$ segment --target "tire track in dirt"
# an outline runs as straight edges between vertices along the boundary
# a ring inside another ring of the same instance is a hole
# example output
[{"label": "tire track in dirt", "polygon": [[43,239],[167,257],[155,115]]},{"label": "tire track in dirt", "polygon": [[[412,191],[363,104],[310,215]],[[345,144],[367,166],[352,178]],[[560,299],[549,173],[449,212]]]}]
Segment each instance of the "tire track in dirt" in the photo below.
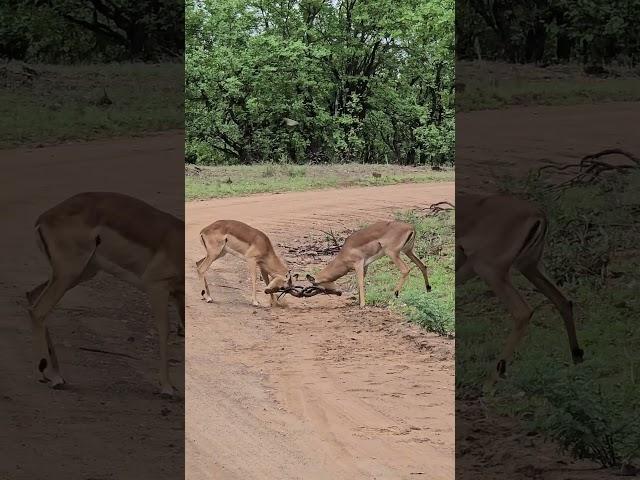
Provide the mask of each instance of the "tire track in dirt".
[{"label": "tire track in dirt", "polygon": [[[394,211],[425,206],[441,200],[453,201],[454,183],[403,185],[267,195],[187,203],[186,210],[187,225],[186,240],[187,338],[186,405],[187,476],[190,480],[250,478],[325,479],[379,479],[420,478],[423,474],[434,480],[453,478],[454,394],[453,342],[425,332],[386,310],[368,307],[363,312],[346,296],[335,298],[289,299],[287,308],[254,308],[249,301],[248,275],[244,261],[227,257],[216,263],[208,273],[214,295],[214,304],[201,302],[194,264],[204,253],[196,237],[200,229],[215,220],[229,218],[244,221],[265,231],[276,245],[295,245],[306,235],[321,235],[320,230],[354,228],[375,220],[392,218]],[[284,248],[276,247],[297,272],[305,272],[300,259],[288,257]],[[258,298],[266,305],[266,294]]]}]

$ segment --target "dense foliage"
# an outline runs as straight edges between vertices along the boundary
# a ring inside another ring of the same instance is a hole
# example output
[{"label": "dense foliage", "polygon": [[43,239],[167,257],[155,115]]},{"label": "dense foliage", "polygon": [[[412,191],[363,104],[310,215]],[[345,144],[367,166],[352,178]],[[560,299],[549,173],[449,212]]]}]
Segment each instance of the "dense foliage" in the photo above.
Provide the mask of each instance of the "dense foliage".
[{"label": "dense foliage", "polygon": [[0,4],[0,17],[9,20],[0,24],[0,57],[38,63],[71,63],[84,61],[157,60],[181,56],[184,50],[184,12],[182,3],[175,0],[3,0]]},{"label": "dense foliage", "polygon": [[409,164],[441,163],[453,160],[454,0],[365,1],[361,0],[231,0],[223,2],[212,0],[188,0],[186,15],[186,101],[187,161],[212,164],[229,163],[250,164],[264,161],[311,162],[387,162]]},{"label": "dense foliage", "polygon": [[590,65],[614,62],[633,67],[640,61],[640,30],[637,26],[640,15],[640,0],[614,0],[606,1],[584,0],[458,0],[456,14],[457,54],[460,59],[478,58],[507,60],[513,62],[542,62],[575,61]]}]

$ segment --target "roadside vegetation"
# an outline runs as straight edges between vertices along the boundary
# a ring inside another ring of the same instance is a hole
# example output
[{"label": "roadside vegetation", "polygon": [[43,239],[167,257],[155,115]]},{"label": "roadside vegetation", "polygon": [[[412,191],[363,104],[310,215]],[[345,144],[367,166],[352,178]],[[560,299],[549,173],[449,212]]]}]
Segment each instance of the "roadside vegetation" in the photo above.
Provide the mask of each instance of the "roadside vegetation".
[{"label": "roadside vegetation", "polygon": [[183,65],[179,63],[147,64],[141,63],[121,63],[82,65],[26,65],[18,63],[10,63],[0,68],[0,79],[4,87],[0,91],[0,149],[23,145],[36,146],[48,144],[126,135],[132,135],[183,127],[183,92],[180,86],[183,76]]},{"label": "roadside vegetation", "polygon": [[444,167],[434,170],[428,167],[410,167],[395,165],[374,165],[352,164],[322,165],[300,165],[268,163],[248,166],[224,166],[214,167],[185,165],[185,195],[187,200],[201,200],[237,196],[243,196],[259,193],[276,193],[327,188],[343,188],[357,186],[378,186],[402,183],[419,183],[453,181],[455,176],[454,168]]},{"label": "roadside vegetation", "polygon": [[[501,381],[493,394],[485,397],[485,405],[506,415],[518,417],[532,432],[541,433],[573,457],[590,459],[606,467],[630,469],[640,461],[640,332],[635,312],[639,312],[640,264],[640,224],[637,220],[640,207],[636,193],[640,187],[640,172],[632,160],[623,168],[606,169],[607,173],[595,176],[588,175],[560,183],[545,172],[539,179],[534,175],[525,182],[511,182],[508,188],[534,200],[545,208],[550,222],[545,258],[546,270],[574,302],[578,337],[585,351],[585,362],[574,367],[571,361],[566,333],[561,317],[548,300],[516,274],[517,285],[535,310],[527,335],[518,350],[506,380]],[[457,289],[456,395],[458,399],[479,397],[483,380],[503,346],[513,322],[504,307],[481,282],[476,281]]]},{"label": "roadside vegetation", "polygon": [[456,65],[457,78],[461,79],[456,96],[456,111],[461,112],[478,110],[499,109],[521,106],[561,106],[602,103],[620,101],[640,101],[640,70],[636,68],[611,67],[607,75],[594,76],[586,74],[583,67],[577,64],[551,65],[544,67],[537,65],[517,65],[498,62],[459,61]]},{"label": "roadside vegetation", "polygon": [[146,0],[131,2],[92,0],[60,0],[56,1],[6,0],[0,3],[0,16],[12,20],[0,26],[0,148],[23,146],[37,147],[52,144],[138,134],[184,127],[184,10],[169,2]]}]

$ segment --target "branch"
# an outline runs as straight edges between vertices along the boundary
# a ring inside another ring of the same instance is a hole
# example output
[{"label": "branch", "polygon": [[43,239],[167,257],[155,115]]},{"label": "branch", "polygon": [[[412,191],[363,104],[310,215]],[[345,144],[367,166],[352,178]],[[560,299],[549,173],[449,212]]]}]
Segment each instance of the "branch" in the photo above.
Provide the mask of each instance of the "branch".
[{"label": "branch", "polygon": [[96,33],[102,34],[115,40],[123,45],[128,46],[129,43],[126,37],[110,28],[106,25],[98,22],[93,23],[83,20],[79,19],[67,14],[61,15],[67,20],[80,26]]},{"label": "branch", "polygon": [[[562,166],[552,165],[546,165],[539,168],[535,178],[540,178],[544,170],[554,170],[557,172],[573,169],[577,169],[578,173],[568,180],[547,188],[548,191],[555,190],[563,190],[576,185],[589,183],[595,181],[603,172],[612,171],[622,172],[640,167],[640,159],[629,152],[618,148],[612,148],[603,150],[594,154],[584,156],[579,163],[563,165]],[[602,157],[615,154],[622,155],[633,162],[633,164],[621,165],[614,165],[603,161],[597,160]]]}]

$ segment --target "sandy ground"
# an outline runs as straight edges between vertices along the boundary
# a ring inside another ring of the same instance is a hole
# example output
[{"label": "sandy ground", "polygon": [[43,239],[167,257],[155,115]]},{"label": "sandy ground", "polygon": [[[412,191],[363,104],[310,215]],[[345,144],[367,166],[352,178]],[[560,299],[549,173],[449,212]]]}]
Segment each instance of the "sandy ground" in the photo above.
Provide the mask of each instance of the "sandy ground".
[{"label": "sandy ground", "polygon": [[[312,265],[287,254],[287,247],[299,245],[305,236],[322,235],[318,230],[352,228],[379,219],[392,218],[394,211],[454,199],[454,183],[444,183],[332,190],[259,196],[188,203],[186,209],[186,290],[187,294],[186,455],[187,479],[420,479],[453,479],[454,391],[453,342],[427,333],[383,309],[370,308],[361,311],[348,296],[287,300],[287,308],[254,308],[250,303],[248,274],[243,260],[228,256],[214,263],[209,273],[215,303],[203,303],[193,263],[204,255],[198,236],[199,229],[218,219],[242,220],[266,232],[294,270],[302,273]],[[269,299],[263,294],[259,298],[265,306]]]},{"label": "sandy ground", "polygon": [[[506,110],[465,113],[456,115],[456,192],[473,192],[489,193],[497,191],[507,177],[523,178],[532,170],[544,165],[562,165],[579,162],[583,156],[608,148],[621,148],[640,156],[640,137],[638,133],[638,120],[640,116],[640,103],[610,103],[599,105],[586,105],[571,107],[525,107]],[[589,480],[619,478],[616,472],[603,470],[592,462],[576,462],[559,452],[553,443],[545,443],[541,436],[526,431],[517,420],[499,416],[483,407],[478,398],[456,399],[456,478],[460,480],[473,479],[535,479],[564,480],[580,479]],[[608,161],[627,162],[621,157],[607,157]],[[464,330],[457,330],[459,339]]]},{"label": "sandy ground", "polygon": [[[158,389],[158,350],[155,329],[145,296],[104,273],[69,292],[48,319],[63,373],[70,385],[64,390],[52,390],[36,381],[29,322],[24,293],[49,277],[49,266],[35,243],[33,225],[39,214],[72,194],[90,190],[110,190],[135,195],[178,216],[183,215],[183,135],[177,132],[143,138],[95,142],[25,150],[1,151],[3,184],[0,193],[0,213],[3,234],[0,239],[0,417],[0,480],[95,479],[182,479],[184,467],[184,401],[165,401],[153,393]],[[172,378],[180,391],[184,393],[184,340],[171,335]],[[86,351],[81,348],[99,349],[119,354],[112,355]],[[177,324],[178,316],[172,310],[171,321]]]}]

